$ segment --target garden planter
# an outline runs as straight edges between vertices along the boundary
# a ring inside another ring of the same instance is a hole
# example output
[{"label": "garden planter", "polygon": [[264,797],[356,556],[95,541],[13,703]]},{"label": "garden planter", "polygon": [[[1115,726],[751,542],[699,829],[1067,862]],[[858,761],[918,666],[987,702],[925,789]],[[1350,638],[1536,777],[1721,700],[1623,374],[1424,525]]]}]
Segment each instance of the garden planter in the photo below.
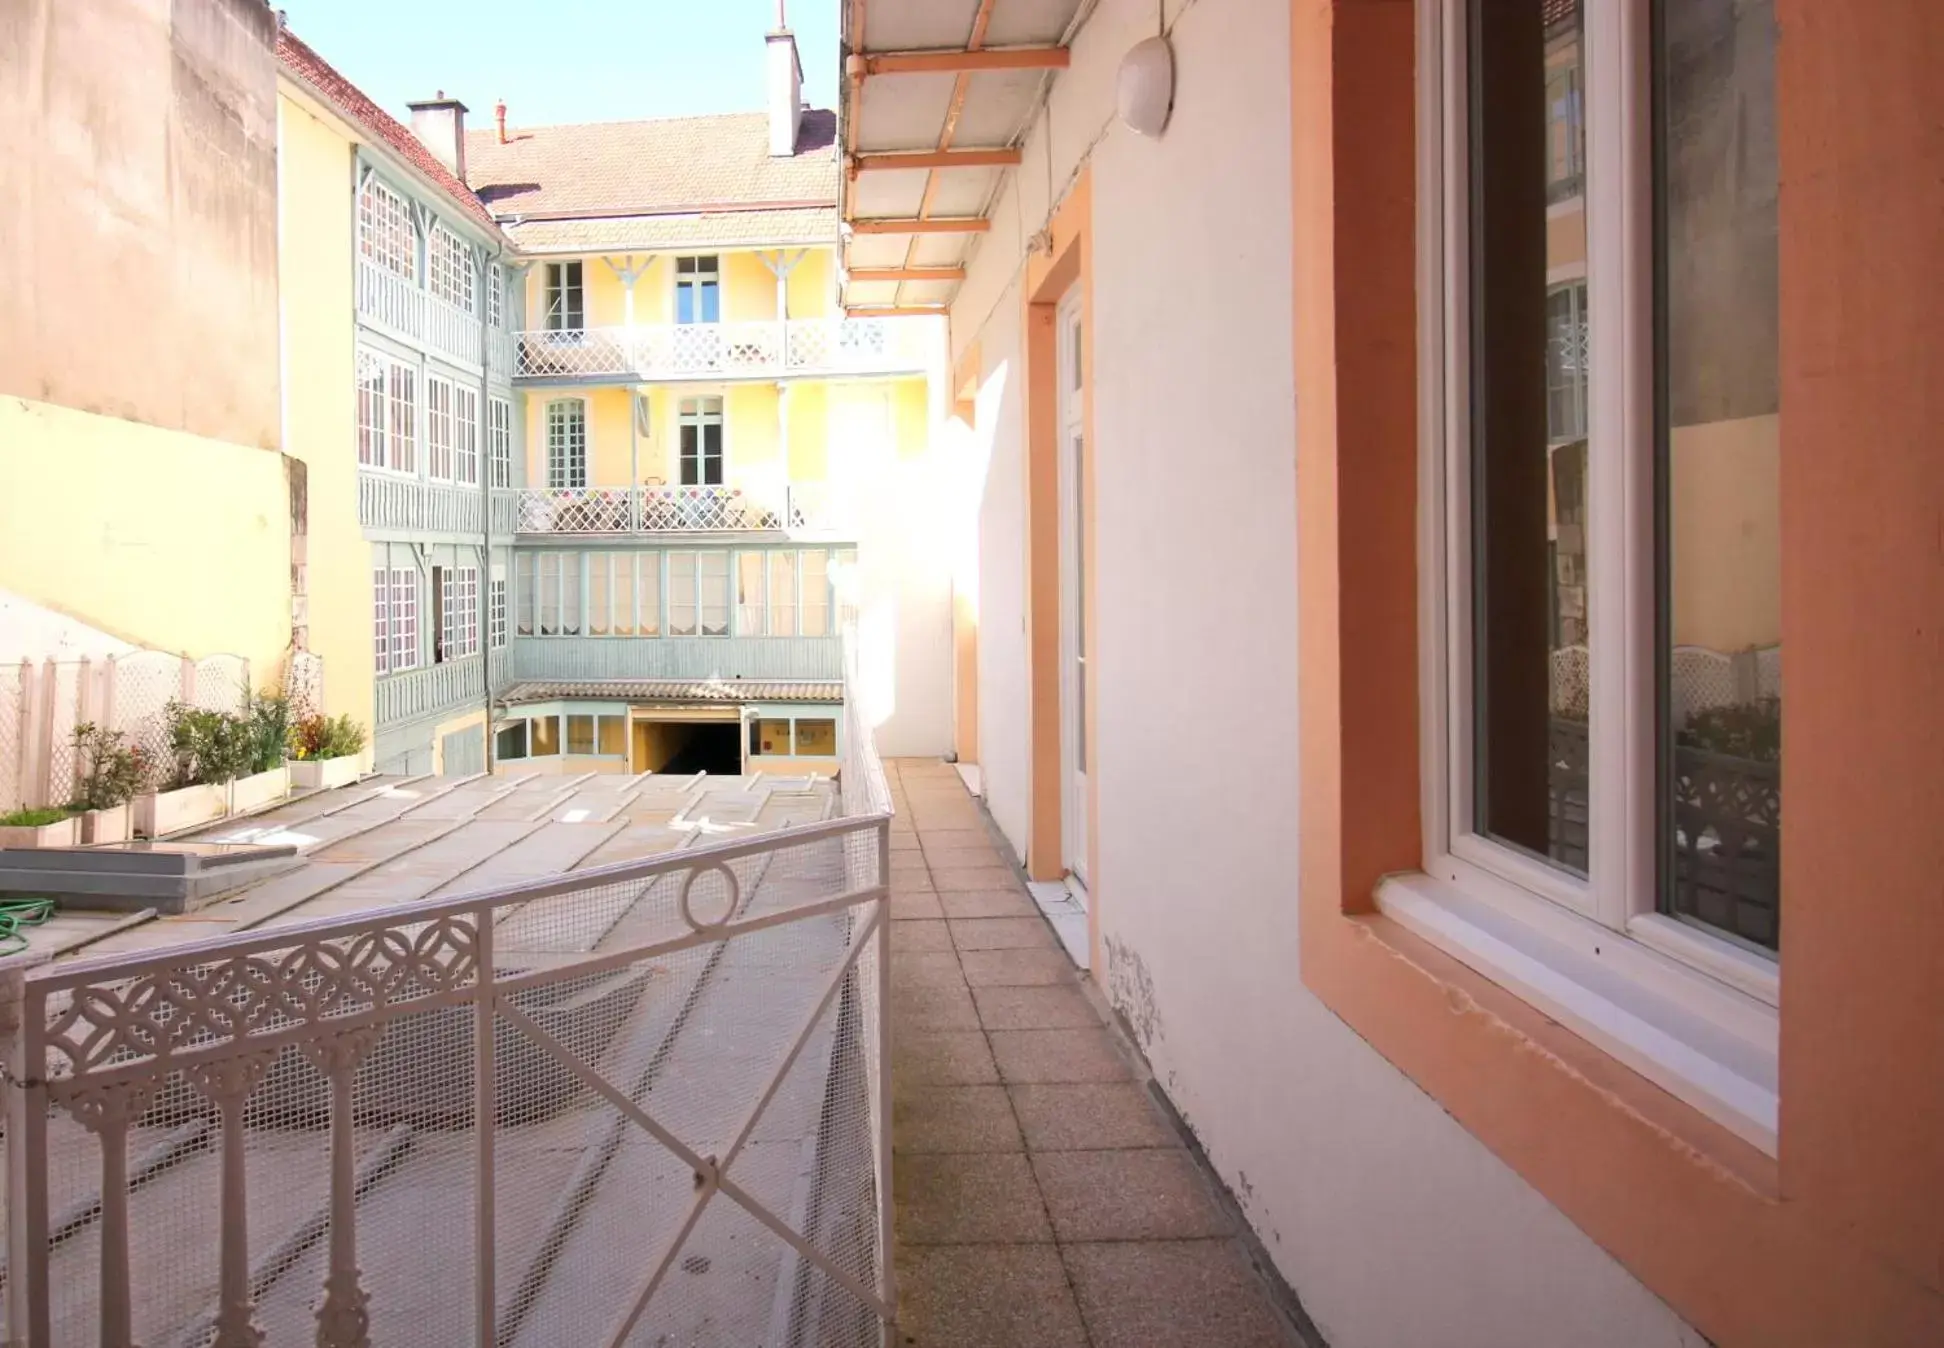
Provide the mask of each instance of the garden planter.
[{"label": "garden planter", "polygon": [[356,781],[362,773],[364,755],[360,753],[332,758],[308,760],[293,760],[288,763],[291,788],[296,789],[326,790],[347,785]]},{"label": "garden planter", "polygon": [[127,842],[131,835],[131,804],[125,803],[116,807],[87,811],[77,817],[80,825],[80,842],[90,845]]},{"label": "garden planter", "polygon": [[156,838],[219,819],[229,812],[229,789],[227,784],[200,784],[169,791],[144,793],[133,800],[135,833],[145,837]]},{"label": "garden planter", "polygon": [[268,771],[237,779],[230,784],[229,813],[239,813],[256,809],[281,799],[289,794],[289,775],[285,764]]},{"label": "garden planter", "polygon": [[0,848],[41,848],[74,846],[78,839],[77,818],[72,816],[49,824],[34,826],[0,826]]}]

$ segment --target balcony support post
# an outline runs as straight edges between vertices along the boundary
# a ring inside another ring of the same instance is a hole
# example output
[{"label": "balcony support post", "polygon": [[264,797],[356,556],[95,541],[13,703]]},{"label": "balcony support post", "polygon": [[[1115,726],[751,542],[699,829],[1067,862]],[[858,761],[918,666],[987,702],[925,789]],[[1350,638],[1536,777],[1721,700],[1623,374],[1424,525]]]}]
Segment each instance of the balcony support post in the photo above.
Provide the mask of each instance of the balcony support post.
[{"label": "balcony support post", "polygon": [[638,387],[631,384],[628,388],[629,403],[630,455],[630,472],[628,486],[628,529],[630,533],[639,532],[641,524],[638,436],[639,418],[636,405],[640,392]]},{"label": "balcony support post", "polygon": [[656,258],[650,254],[637,265],[633,254],[623,255],[619,263],[611,256],[602,259],[623,286],[624,294],[624,346],[627,352],[627,362],[629,369],[639,374],[639,364],[635,356],[635,324],[634,301],[636,283],[650,271]]}]

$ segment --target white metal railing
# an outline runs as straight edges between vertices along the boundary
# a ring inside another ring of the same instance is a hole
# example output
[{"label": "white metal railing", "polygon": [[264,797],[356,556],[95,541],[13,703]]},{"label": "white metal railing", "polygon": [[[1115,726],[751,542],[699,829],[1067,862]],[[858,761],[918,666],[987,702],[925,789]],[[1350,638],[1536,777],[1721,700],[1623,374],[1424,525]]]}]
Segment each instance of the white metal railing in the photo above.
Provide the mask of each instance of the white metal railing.
[{"label": "white metal railing", "polygon": [[867,730],[851,726],[841,780],[842,817],[514,886],[176,947],[47,965],[0,964],[10,1214],[4,1289],[9,1342],[31,1348],[88,1342],[173,1348],[312,1342],[333,1347],[662,1343],[879,1345],[895,1315],[890,1249],[889,794]]},{"label": "white metal railing", "polygon": [[[482,494],[479,485],[431,481],[363,468],[358,473],[360,526],[368,529],[394,530],[418,533],[448,533],[476,536],[480,533]],[[503,535],[511,530],[499,528],[495,531]]]},{"label": "white metal railing", "polygon": [[844,527],[826,483],[794,483],[769,491],[751,487],[707,486],[671,486],[556,488],[521,488],[505,493],[515,501],[513,532],[525,534],[567,534],[789,531],[826,531]]},{"label": "white metal railing", "polygon": [[913,319],[847,318],[704,324],[643,324],[562,331],[542,330],[518,333],[516,377],[537,379],[622,378],[643,379],[730,378],[786,375],[883,374],[923,371],[927,362],[925,327]]}]

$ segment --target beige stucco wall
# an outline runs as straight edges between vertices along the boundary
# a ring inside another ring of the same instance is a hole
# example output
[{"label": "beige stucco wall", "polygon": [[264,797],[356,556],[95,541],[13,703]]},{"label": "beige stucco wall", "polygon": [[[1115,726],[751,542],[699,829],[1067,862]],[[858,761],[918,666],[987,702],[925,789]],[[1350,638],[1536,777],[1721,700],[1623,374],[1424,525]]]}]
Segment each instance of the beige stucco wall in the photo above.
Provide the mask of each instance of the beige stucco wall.
[{"label": "beige stucco wall", "polygon": [[1779,418],[1771,414],[1673,428],[1670,438],[1670,487],[1672,634],[1676,645],[1698,645],[1726,653],[1774,645],[1781,640],[1779,577],[1781,568]]},{"label": "beige stucco wall", "polygon": [[[1277,1265],[1335,1348],[1507,1348],[1512,1345],[1637,1348],[1700,1344],[1671,1310],[1305,990],[1299,975],[1296,491],[1292,325],[1289,6],[1269,0],[1167,0],[1176,60],[1176,107],[1164,136],[1148,141],[1112,123],[1116,69],[1126,49],[1154,32],[1155,8],[1138,0],[1102,0],[1052,90],[1050,119],[1034,127],[953,311],[953,348],[980,351],[975,426],[951,434],[978,474],[979,756],[991,811],[1018,850],[1026,847],[1028,742],[1023,538],[1021,238],[1048,217],[1047,186],[1066,183],[1081,151],[1102,135],[1091,155],[1095,588],[1097,906],[1103,939],[1101,981]],[[1184,258],[1194,258],[1195,284],[1179,284]]]},{"label": "beige stucco wall", "polygon": [[0,125],[7,128],[8,150],[0,159],[0,201],[6,202],[0,249],[0,392],[268,450],[278,446],[275,17],[260,0],[12,0],[0,8]]}]

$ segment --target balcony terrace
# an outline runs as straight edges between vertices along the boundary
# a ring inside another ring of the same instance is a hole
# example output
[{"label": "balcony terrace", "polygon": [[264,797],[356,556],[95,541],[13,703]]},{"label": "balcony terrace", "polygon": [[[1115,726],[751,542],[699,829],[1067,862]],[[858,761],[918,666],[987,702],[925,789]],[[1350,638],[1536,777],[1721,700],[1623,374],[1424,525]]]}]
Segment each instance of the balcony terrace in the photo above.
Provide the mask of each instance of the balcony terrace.
[{"label": "balcony terrace", "polygon": [[422,345],[448,363],[477,370],[481,364],[482,338],[485,345],[488,375],[501,382],[509,378],[514,368],[515,334],[496,328],[482,330],[480,317],[435,295],[411,279],[361,258],[356,270],[356,303],[358,316],[374,327],[410,343]]},{"label": "balcony terrace", "polygon": [[769,489],[751,486],[529,487],[495,494],[511,504],[495,507],[495,520],[505,513],[515,534],[529,536],[587,536],[641,534],[733,534],[768,533],[829,539],[845,531],[849,521],[829,483],[788,483]]},{"label": "balcony terrace", "polygon": [[642,324],[560,330],[536,330],[517,333],[514,377],[524,385],[761,380],[801,377],[884,376],[924,372],[929,359],[929,335],[925,324],[909,319],[845,318],[827,319],[677,324]]}]

